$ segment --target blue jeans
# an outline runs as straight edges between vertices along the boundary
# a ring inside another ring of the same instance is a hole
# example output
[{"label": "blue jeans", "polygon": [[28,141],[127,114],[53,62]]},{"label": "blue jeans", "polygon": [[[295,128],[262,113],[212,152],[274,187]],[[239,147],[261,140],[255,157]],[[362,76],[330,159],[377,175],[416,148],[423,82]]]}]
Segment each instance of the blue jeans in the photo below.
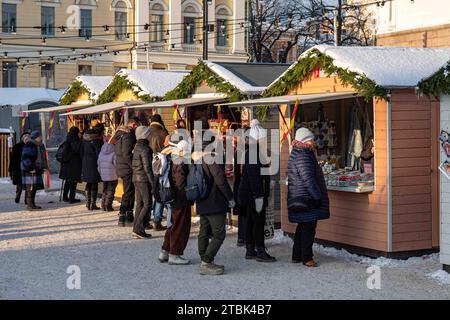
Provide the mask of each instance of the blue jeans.
[{"label": "blue jeans", "polygon": [[155,202],[155,205],[153,211],[153,216],[154,222],[161,222],[162,220],[163,212],[163,208],[166,207],[167,217],[167,227],[170,227],[171,223],[171,209],[169,204],[165,205],[158,202]]}]

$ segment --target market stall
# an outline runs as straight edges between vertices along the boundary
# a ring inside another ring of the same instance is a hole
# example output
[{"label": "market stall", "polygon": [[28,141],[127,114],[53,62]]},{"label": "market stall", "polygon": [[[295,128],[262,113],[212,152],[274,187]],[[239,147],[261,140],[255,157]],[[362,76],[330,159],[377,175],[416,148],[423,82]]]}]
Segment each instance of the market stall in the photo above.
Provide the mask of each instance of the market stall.
[{"label": "market stall", "polygon": [[[331,218],[320,222],[316,236],[318,241],[346,248],[352,251],[377,256],[407,256],[435,249],[439,246],[439,228],[438,137],[439,129],[438,100],[431,96],[416,94],[416,88],[419,82],[439,70],[450,58],[450,49],[421,49],[386,47],[334,47],[319,45],[304,53],[294,65],[269,86],[263,95],[274,98],[280,114],[280,128],[284,133],[280,146],[280,161],[281,181],[286,180],[291,137],[298,126],[307,126],[315,133],[319,156],[329,189]],[[289,223],[287,216],[287,187],[283,186],[281,193],[282,229],[288,233],[294,233],[295,225]],[[361,158],[364,146],[373,139],[374,148],[372,158],[365,162]],[[311,94],[322,94],[328,98],[310,102],[304,97]],[[255,100],[245,103],[267,109],[267,101]],[[276,99],[284,95],[299,95],[297,100],[282,101]],[[349,98],[343,98],[340,93],[353,92],[359,95]]]}]

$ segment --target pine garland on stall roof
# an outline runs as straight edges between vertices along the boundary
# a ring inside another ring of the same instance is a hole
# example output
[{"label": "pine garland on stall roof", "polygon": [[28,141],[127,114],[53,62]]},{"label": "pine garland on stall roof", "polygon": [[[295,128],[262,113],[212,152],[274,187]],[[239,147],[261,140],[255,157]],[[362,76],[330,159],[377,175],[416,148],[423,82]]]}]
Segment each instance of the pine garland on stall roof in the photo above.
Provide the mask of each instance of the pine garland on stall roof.
[{"label": "pine garland on stall roof", "polygon": [[432,76],[419,82],[418,87],[418,93],[421,94],[433,95],[438,97],[442,95],[446,95],[450,94],[450,61],[443,67],[439,70]]},{"label": "pine garland on stall roof", "polygon": [[77,101],[81,94],[90,94],[88,90],[81,81],[77,80],[72,83],[68,89],[60,99],[61,106],[62,105],[69,105]]}]

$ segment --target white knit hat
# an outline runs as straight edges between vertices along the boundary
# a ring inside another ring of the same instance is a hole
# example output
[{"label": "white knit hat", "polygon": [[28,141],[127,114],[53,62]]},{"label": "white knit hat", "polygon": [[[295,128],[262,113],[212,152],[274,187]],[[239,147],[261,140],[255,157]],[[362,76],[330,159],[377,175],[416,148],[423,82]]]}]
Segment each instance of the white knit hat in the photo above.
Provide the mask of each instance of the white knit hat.
[{"label": "white knit hat", "polygon": [[315,137],[313,133],[308,129],[304,127],[302,127],[297,130],[295,134],[295,140],[299,141],[303,143],[308,142],[306,141],[314,140]]},{"label": "white knit hat", "polygon": [[262,127],[257,119],[253,119],[250,124],[250,130],[249,134],[250,138],[254,139],[255,141],[259,141],[264,139],[267,138],[267,130]]}]

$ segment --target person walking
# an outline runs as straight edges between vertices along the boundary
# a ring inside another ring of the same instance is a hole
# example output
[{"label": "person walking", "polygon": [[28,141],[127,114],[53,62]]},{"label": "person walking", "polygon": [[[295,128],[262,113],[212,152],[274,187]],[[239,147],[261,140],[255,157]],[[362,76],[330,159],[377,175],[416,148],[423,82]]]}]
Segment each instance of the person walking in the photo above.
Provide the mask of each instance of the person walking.
[{"label": "person walking", "polygon": [[63,194],[63,201],[71,203],[71,204],[80,202],[80,200],[75,198],[77,184],[81,181],[82,161],[82,142],[80,138],[80,130],[76,127],[71,127],[68,132],[63,151],[64,155],[64,160],[61,164],[59,178],[64,181]]},{"label": "person walking", "polygon": [[132,237],[135,239],[147,239],[151,237],[151,234],[147,234],[144,229],[150,220],[150,212],[152,205],[152,185],[154,177],[152,169],[152,151],[149,145],[150,134],[151,132],[150,128],[145,126],[138,126],[135,131],[137,141],[133,152],[132,167],[133,173],[132,180],[134,184],[136,193],[136,209]]},{"label": "person walking", "polygon": [[[150,147],[152,150],[153,154],[159,153],[164,149],[165,143],[166,138],[169,134],[160,115],[159,114],[155,114],[151,116],[150,130],[151,128]],[[167,229],[167,227],[162,225],[163,211],[164,207],[160,202],[155,201],[153,212],[153,228],[157,231],[162,231]]]},{"label": "person walking", "polygon": [[119,211],[119,216],[118,225],[123,227],[128,223],[134,223],[134,217],[133,213],[135,198],[135,191],[132,179],[133,173],[131,165],[133,156],[133,152],[136,142],[135,129],[142,124],[138,118],[134,117],[129,120],[126,126],[120,126],[117,130],[114,136],[115,141],[114,149],[116,157],[116,174],[121,178],[123,187],[123,194],[121,199],[121,203]]},{"label": "person walking", "polygon": [[187,200],[185,190],[187,177],[189,170],[185,160],[191,154],[190,146],[187,141],[183,140],[173,146],[169,146],[162,150],[162,154],[169,156],[169,173],[168,177],[170,182],[170,186],[174,189],[175,193],[174,201],[170,202],[171,216],[171,226],[165,231],[164,242],[159,257],[159,262],[167,262],[176,265],[185,265],[190,263],[190,261],[182,257],[188,242],[191,228],[191,203]]},{"label": "person walking", "polygon": [[[228,211],[235,206],[232,190],[226,179],[223,165],[210,161],[214,154],[206,152],[194,152],[191,157],[195,164],[201,164],[202,169],[205,177],[208,182],[208,195],[203,199],[196,201],[196,209],[197,213],[200,217],[200,229],[198,237],[198,248],[201,259],[200,274],[205,275],[220,275],[224,273],[224,266],[213,263],[226,235],[226,219]],[[203,130],[209,130],[208,122],[204,119],[202,123]]]},{"label": "person walking", "polygon": [[[29,139],[30,132],[26,131],[26,132],[22,133],[20,137],[20,142],[14,145],[10,157],[10,161],[8,170],[13,184],[16,186],[16,190],[15,203],[19,203],[21,196],[23,188],[22,183],[21,160],[22,156],[23,148]],[[26,198],[25,201],[26,203]]]},{"label": "person walking", "polygon": [[48,167],[45,147],[42,142],[42,134],[38,131],[33,131],[30,135],[28,140],[23,148],[21,160],[22,180],[22,184],[25,188],[26,193],[25,193],[27,208],[29,211],[43,209],[35,204],[36,191],[44,189],[43,173]]},{"label": "person walking", "polygon": [[101,178],[97,168],[97,162],[103,143],[103,134],[104,128],[100,124],[94,127],[86,130],[83,135],[82,162],[82,181],[86,183],[86,207],[90,210],[98,210],[100,209],[96,204],[98,192],[98,184],[101,180]]},{"label": "person walking", "polygon": [[114,147],[113,143],[109,143],[109,137],[107,137],[104,144],[102,146],[98,159],[97,163],[98,167],[98,171],[103,182],[103,186],[101,208],[104,211],[114,211],[113,204],[116,188],[118,184],[118,177],[116,173],[116,156]]},{"label": "person walking", "polygon": [[317,267],[317,263],[313,259],[313,246],[317,224],[317,220],[327,219],[330,217],[328,193],[322,171],[318,163],[315,152],[314,134],[306,128],[301,128],[296,131],[295,139],[292,143],[292,150],[288,162],[288,218],[291,223],[297,223],[296,233],[295,231],[292,259],[293,263],[302,263],[308,267]]},{"label": "person walking", "polygon": [[[268,201],[270,180],[268,175],[262,175],[261,170],[263,167],[260,157],[259,149],[265,145],[260,143],[267,137],[266,130],[261,127],[257,119],[252,120],[250,130],[249,139],[246,144],[246,148],[244,164],[242,170],[242,175],[238,191],[238,200],[239,204],[246,207],[245,234],[246,254],[245,259],[255,259],[259,262],[274,262],[277,260],[266,252],[264,241],[265,237],[264,233],[265,227],[266,213],[265,209]],[[256,163],[251,162],[252,157],[256,159]],[[255,151],[256,155],[250,153]]]}]

